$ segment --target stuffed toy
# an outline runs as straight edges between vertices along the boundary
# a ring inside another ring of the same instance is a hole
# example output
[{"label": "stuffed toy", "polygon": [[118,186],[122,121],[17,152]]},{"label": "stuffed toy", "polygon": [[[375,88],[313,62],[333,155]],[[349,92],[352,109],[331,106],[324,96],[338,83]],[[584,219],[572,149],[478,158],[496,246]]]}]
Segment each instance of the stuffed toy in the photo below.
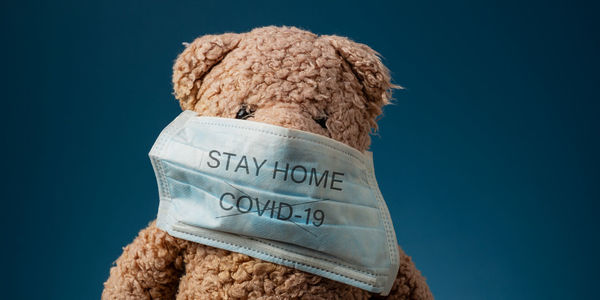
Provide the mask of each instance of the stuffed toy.
[{"label": "stuffed toy", "polygon": [[[200,162],[232,172],[253,178],[255,165],[257,177],[262,164],[269,165],[266,159],[247,156],[240,152],[261,148],[262,139],[247,147],[242,144],[264,136],[264,143],[277,143],[288,131],[296,139],[305,139],[317,143],[314,147],[331,147],[344,150],[349,156],[362,157],[370,145],[370,133],[377,128],[376,119],[382,112],[382,107],[390,102],[391,89],[399,87],[391,83],[388,69],[381,63],[378,53],[367,46],[336,35],[318,35],[293,27],[268,26],[240,34],[205,35],[190,43],[177,58],[173,67],[174,94],[188,118],[208,117],[203,126],[238,127],[237,140],[224,142],[229,131],[204,130],[205,134],[214,134],[213,141],[221,136],[224,144],[240,142],[239,154],[228,154],[220,150],[213,150]],[[254,251],[250,244],[269,240],[251,239],[241,240],[235,235],[227,235],[228,243],[218,243],[215,238],[193,239],[191,234],[175,235],[160,228],[161,206],[158,221],[152,222],[126,247],[111,269],[102,294],[102,299],[433,299],[426,282],[409,257],[397,245],[393,234],[394,248],[370,243],[367,234],[364,239],[337,243],[332,246],[350,252],[356,247],[368,252],[384,250],[394,254],[388,288],[378,292],[376,285],[343,274],[344,260],[334,261],[317,251],[295,257],[298,252],[289,247],[279,259],[272,259],[268,252]],[[308,229],[283,236],[291,241],[298,235],[307,235],[305,241],[310,241],[311,231],[327,230],[326,222],[333,219],[330,212],[306,209],[307,215],[297,222],[292,219],[292,205],[284,204],[289,214],[282,213],[282,204],[245,196],[243,189],[228,183],[232,192],[216,198],[215,207],[239,214],[256,211],[258,216],[296,228],[304,226]],[[341,191],[343,180],[351,180],[350,175],[330,170],[318,172],[308,167],[279,163],[272,177],[283,178],[289,186],[301,181],[305,184],[319,185],[325,176],[328,192]],[[184,164],[194,157],[176,154],[172,157]],[[240,231],[247,230],[250,223],[237,222]],[[359,256],[376,265],[379,259]],[[322,268],[314,267],[331,261],[337,262]],[[171,126],[188,126],[176,120]],[[164,172],[157,163],[154,171]],[[189,186],[180,193],[191,193]],[[265,241],[258,246],[270,245]]]}]

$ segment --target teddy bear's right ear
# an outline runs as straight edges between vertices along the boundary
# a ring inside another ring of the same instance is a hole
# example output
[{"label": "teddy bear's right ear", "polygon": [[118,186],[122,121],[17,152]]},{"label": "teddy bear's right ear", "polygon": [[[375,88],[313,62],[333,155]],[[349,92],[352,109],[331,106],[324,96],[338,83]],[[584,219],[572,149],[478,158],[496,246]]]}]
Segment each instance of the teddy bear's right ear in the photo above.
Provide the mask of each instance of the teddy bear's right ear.
[{"label": "teddy bear's right ear", "polygon": [[341,58],[345,67],[349,68],[363,88],[363,92],[367,100],[367,110],[371,117],[369,121],[372,128],[377,128],[376,119],[382,112],[381,108],[385,105],[390,103],[392,89],[401,89],[401,86],[391,83],[391,79],[389,70],[381,61],[379,54],[367,45],[355,42],[345,37],[330,35],[323,35],[319,39],[329,42]]},{"label": "teddy bear's right ear", "polygon": [[186,48],[177,58],[173,67],[173,75],[172,79],[175,97],[179,100],[182,109],[193,109],[193,107],[198,100],[198,91],[202,83],[204,76],[232,50],[237,46],[241,38],[241,34],[228,33],[220,35],[206,35],[198,38],[191,43]]}]

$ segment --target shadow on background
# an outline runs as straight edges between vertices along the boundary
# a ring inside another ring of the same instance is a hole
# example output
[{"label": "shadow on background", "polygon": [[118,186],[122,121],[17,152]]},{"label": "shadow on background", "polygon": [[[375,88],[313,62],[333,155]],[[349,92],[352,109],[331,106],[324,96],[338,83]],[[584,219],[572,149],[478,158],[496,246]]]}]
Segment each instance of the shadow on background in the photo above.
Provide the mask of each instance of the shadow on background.
[{"label": "shadow on background", "polygon": [[339,34],[367,44],[382,54],[395,82],[408,88],[395,93],[395,105],[387,107],[372,145],[379,183],[393,216],[400,244],[427,278],[436,299],[590,299],[600,278],[598,274],[599,145],[598,8],[568,1],[508,2],[455,1],[406,3],[305,1],[295,4],[279,1],[270,3],[209,1],[120,1],[86,4],[75,1],[1,3],[2,42],[3,158],[3,283],[6,299],[98,299],[111,264],[141,228],[155,217],[158,201],[156,184],[147,153],[161,129],[181,111],[171,92],[171,66],[183,43],[207,33],[243,32],[262,25],[293,25],[321,34]]}]

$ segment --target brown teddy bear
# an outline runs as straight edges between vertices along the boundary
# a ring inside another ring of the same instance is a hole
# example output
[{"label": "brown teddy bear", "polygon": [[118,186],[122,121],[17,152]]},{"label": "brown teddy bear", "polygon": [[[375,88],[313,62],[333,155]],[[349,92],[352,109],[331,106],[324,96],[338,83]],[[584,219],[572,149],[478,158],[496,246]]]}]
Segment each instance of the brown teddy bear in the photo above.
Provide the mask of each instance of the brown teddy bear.
[{"label": "brown teddy bear", "polygon": [[[389,71],[381,62],[376,52],[367,46],[339,36],[320,36],[292,27],[270,27],[258,28],[243,34],[206,35],[194,40],[178,57],[173,68],[173,80],[175,95],[183,109],[192,110],[203,116],[246,119],[323,135],[364,152],[369,147],[371,130],[376,128],[376,118],[381,114],[383,105],[389,103],[391,89],[395,87],[390,81]],[[291,268],[244,255],[176,238],[161,230],[152,222],[131,244],[127,246],[110,271],[110,276],[105,283],[102,299],[367,299],[382,297],[358,288]],[[400,251],[400,267],[393,287],[387,299],[433,299],[424,279],[409,257]]]}]

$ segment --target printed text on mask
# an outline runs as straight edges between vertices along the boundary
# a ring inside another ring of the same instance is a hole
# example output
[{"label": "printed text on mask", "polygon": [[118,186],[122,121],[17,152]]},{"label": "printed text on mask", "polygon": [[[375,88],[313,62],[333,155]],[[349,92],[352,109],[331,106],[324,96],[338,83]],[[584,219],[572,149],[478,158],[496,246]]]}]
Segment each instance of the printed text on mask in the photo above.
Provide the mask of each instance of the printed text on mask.
[{"label": "printed text on mask", "polygon": [[[307,168],[301,165],[290,166],[290,163],[281,163],[275,160],[273,169],[267,171],[272,173],[272,179],[277,180],[291,181],[298,184],[306,184],[338,191],[342,191],[343,178],[344,173],[338,172],[331,170],[323,170],[320,177],[319,172],[314,168]],[[209,153],[209,161],[206,163],[209,168],[223,168],[227,171],[237,172],[242,170],[247,174],[253,174],[258,177],[263,167],[267,163],[267,159],[261,161],[253,157],[249,158],[245,155],[240,156],[234,153],[211,150]]]}]

